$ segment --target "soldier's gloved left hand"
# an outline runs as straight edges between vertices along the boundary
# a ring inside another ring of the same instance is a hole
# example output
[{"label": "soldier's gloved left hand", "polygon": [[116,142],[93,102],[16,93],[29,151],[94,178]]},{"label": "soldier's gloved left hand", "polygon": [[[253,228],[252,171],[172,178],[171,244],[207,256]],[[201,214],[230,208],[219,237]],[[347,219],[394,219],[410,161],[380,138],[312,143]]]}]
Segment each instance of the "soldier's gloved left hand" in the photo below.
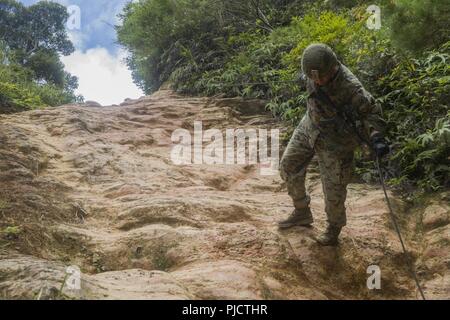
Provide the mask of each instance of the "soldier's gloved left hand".
[{"label": "soldier's gloved left hand", "polygon": [[380,135],[374,135],[371,139],[371,141],[372,147],[374,151],[378,158],[382,158],[390,152],[390,149],[388,144],[386,140]]}]

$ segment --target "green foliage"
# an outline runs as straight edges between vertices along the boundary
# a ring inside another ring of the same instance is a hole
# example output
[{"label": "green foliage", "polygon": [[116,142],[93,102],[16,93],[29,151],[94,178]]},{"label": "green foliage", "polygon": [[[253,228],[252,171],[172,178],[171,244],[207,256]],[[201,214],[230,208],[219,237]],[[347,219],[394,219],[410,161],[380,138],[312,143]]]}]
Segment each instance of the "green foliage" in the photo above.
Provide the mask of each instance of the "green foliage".
[{"label": "green foliage", "polygon": [[61,87],[63,87],[65,78],[64,66],[56,53],[47,51],[41,50],[30,56],[24,64],[24,66],[34,71],[34,76],[35,80],[49,82]]},{"label": "green foliage", "polygon": [[38,107],[43,106],[43,102],[39,97],[34,95],[26,88],[17,84],[9,83],[0,83],[0,93],[1,91],[0,100],[0,104],[24,109],[29,106],[33,106]]},{"label": "green foliage", "polygon": [[205,62],[214,60],[213,56],[203,56],[204,53],[219,49],[212,40],[218,28],[213,16],[210,12],[209,1],[201,0],[185,0],[181,1],[159,0],[147,0],[128,4],[124,10],[122,17],[123,25],[117,27],[119,42],[129,48],[132,55],[128,61],[129,66],[134,70],[133,75],[136,83],[147,93],[154,91],[167,79],[174,70],[181,66],[181,61],[189,61],[192,71],[196,69],[197,65],[196,58],[201,59]]},{"label": "green foliage", "polygon": [[394,68],[390,74],[380,79],[377,86],[384,95],[381,100],[385,108],[385,115],[387,119],[391,138],[396,149],[393,159],[402,182],[414,180],[421,186],[425,188],[435,190],[449,185],[449,178],[450,168],[447,164],[450,156],[450,144],[449,133],[450,115],[448,105],[450,97],[450,69],[448,63],[450,59],[450,41],[438,49],[427,53],[422,57],[414,59],[405,59]]},{"label": "green foliage", "polygon": [[263,98],[268,99],[271,95],[272,85],[280,80],[277,70],[280,65],[281,55],[284,46],[272,41],[260,31],[256,31],[253,33],[244,33],[238,36],[230,37],[228,44],[237,48],[241,47],[240,51],[234,56],[221,68],[203,73],[199,81],[193,84],[195,89],[211,94],[219,92],[223,92],[229,95],[239,95],[251,98]]},{"label": "green foliage", "polygon": [[46,50],[54,52],[59,52],[64,55],[68,55],[74,51],[73,45],[68,38],[65,26],[68,16],[67,9],[63,6],[54,2],[48,1],[40,1],[33,5],[27,7],[17,1],[11,0],[0,0],[0,39],[4,40],[12,50],[17,50],[23,59],[29,58],[30,54],[40,50]]},{"label": "green foliage", "polygon": [[[276,115],[295,124],[299,122],[305,110],[306,100],[304,86],[299,79],[300,63],[302,53],[306,46],[313,42],[324,42],[333,47],[342,61],[351,68],[364,81],[368,82],[386,72],[389,67],[390,47],[388,42],[379,34],[375,34],[364,27],[366,15],[364,11],[360,9],[349,12],[340,13],[314,10],[302,17],[294,17],[288,26],[278,28],[269,34],[257,30],[229,37],[228,45],[236,50],[234,55],[230,57],[223,66],[211,71],[205,72],[199,76],[192,76],[180,86],[177,81],[184,80],[177,77],[173,78],[177,87],[183,87],[185,92],[194,93],[199,92],[208,94],[225,93],[230,96],[237,95],[247,97],[269,99],[268,108]],[[374,61],[384,62],[374,67]]]},{"label": "green foliage", "polygon": [[[128,63],[133,72],[133,77],[136,83],[147,93],[151,93],[159,88],[163,82],[171,79],[179,90],[183,92],[199,92],[205,90],[206,83],[195,83],[202,80],[202,74],[211,71],[216,71],[223,66],[226,61],[240,51],[243,44],[233,41],[233,36],[241,36],[251,30],[260,35],[269,34],[276,25],[287,19],[280,8],[299,9],[308,1],[278,0],[274,1],[266,0],[185,0],[181,1],[161,0],[144,0],[139,2],[129,3],[121,16],[123,23],[117,29],[119,42],[127,48],[131,54]],[[231,92],[248,92],[252,89],[244,90],[231,89]]]},{"label": "green foliage", "polygon": [[[298,0],[258,1],[213,0],[193,1],[145,0],[129,5],[123,15],[124,25],[118,28],[119,41],[133,53],[129,63],[137,83],[148,92],[154,91],[165,81],[169,80],[174,88],[180,92],[194,94],[237,96],[267,99],[267,107],[277,117],[295,126],[305,113],[306,101],[305,83],[300,76],[301,57],[304,49],[312,42],[322,42],[330,45],[344,64],[348,66],[383,105],[388,125],[388,138],[394,145],[393,159],[389,164],[391,183],[403,186],[413,185],[434,190],[448,186],[448,143],[449,59],[448,44],[440,45],[448,39],[448,4],[434,0],[420,1],[384,0],[377,2],[382,8],[383,29],[376,31],[365,28],[368,15],[366,8],[372,1],[357,0],[309,1]],[[372,160],[360,149],[357,155],[358,172],[370,181],[376,176]],[[261,15],[254,6],[258,2]],[[403,48],[414,49],[414,52],[404,51]],[[424,48],[433,49],[422,53]]]},{"label": "green foliage", "polygon": [[[75,101],[79,101],[81,98],[74,95],[73,90],[64,90],[60,87],[51,83],[39,83],[33,80],[35,76],[33,71],[17,64],[0,64],[0,112],[11,112],[24,110],[32,108],[39,108],[47,106],[57,106]],[[67,78],[69,80],[74,81],[73,79]]]},{"label": "green foliage", "polygon": [[2,234],[4,238],[5,238],[9,240],[13,240],[17,239],[22,232],[22,230],[20,227],[16,226],[9,226],[0,231],[0,234]]},{"label": "green foliage", "polygon": [[2,199],[0,199],[0,212],[8,208],[9,208],[8,202]]},{"label": "green foliage", "polygon": [[[279,72],[281,81],[290,81],[295,80],[301,68],[301,57],[304,50],[309,44],[316,42],[326,43],[334,49],[340,60],[354,70],[363,69],[361,65],[371,59],[378,51],[375,46],[375,41],[370,38],[374,36],[363,26],[364,19],[364,15],[358,18],[350,12],[342,13],[337,13],[330,11],[323,11],[319,12],[315,10],[302,17],[294,17],[290,25],[284,28],[277,30],[271,37],[277,41],[283,42],[292,49],[286,52],[282,55],[283,70]],[[306,105],[305,89],[300,86],[291,86],[288,88],[278,87],[273,90],[275,94],[269,106],[275,114],[283,114],[285,119],[292,120],[296,123],[300,120],[299,110]],[[286,94],[288,90],[291,94]]]},{"label": "green foliage", "polygon": [[392,39],[400,46],[413,51],[420,51],[438,47],[450,39],[450,30],[448,25],[450,20],[450,2],[439,0],[396,0],[387,6],[384,11],[388,13],[390,22]]},{"label": "green foliage", "polygon": [[32,93],[32,88],[35,86],[31,80],[32,75],[31,71],[18,65],[0,65],[0,106],[3,108],[10,107],[18,110],[27,108],[31,106],[40,107],[44,105],[39,96]]},{"label": "green foliage", "polygon": [[329,44],[340,58],[350,65],[354,65],[354,61],[345,61],[350,56],[351,48],[355,42],[359,43],[364,40],[360,35],[364,29],[361,23],[357,24],[351,25],[349,19],[343,15],[340,15],[330,11],[326,11],[319,14],[312,13],[302,17],[294,17],[292,23],[288,29],[289,33],[294,36],[294,40],[296,44],[295,48],[283,57],[284,63],[295,70],[301,69],[301,57],[304,50],[308,45],[315,42]]},{"label": "green foliage", "polygon": [[82,100],[82,97],[75,96],[74,92],[78,85],[77,78],[64,71],[64,66],[60,60],[59,54],[67,55],[73,52],[74,48],[68,38],[65,26],[68,15],[65,7],[53,2],[41,1],[34,5],[27,7],[14,0],[0,0],[0,113],[20,111],[26,109],[48,106],[54,106]]}]

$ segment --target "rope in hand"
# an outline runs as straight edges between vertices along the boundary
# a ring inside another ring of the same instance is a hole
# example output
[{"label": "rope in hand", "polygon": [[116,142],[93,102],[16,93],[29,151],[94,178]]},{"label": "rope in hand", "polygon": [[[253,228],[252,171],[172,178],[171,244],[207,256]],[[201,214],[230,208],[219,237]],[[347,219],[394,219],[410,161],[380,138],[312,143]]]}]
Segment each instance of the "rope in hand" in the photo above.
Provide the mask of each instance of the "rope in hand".
[{"label": "rope in hand", "polygon": [[377,155],[377,167],[381,184],[383,188],[384,193],[389,210],[390,216],[392,220],[401,244],[403,252],[407,260],[408,266],[413,277],[417,287],[423,300],[426,300],[425,296],[417,276],[414,266],[410,260],[404,243],[396,217],[393,211],[390,200],[387,193],[386,187],[383,176],[380,163],[380,159]]}]

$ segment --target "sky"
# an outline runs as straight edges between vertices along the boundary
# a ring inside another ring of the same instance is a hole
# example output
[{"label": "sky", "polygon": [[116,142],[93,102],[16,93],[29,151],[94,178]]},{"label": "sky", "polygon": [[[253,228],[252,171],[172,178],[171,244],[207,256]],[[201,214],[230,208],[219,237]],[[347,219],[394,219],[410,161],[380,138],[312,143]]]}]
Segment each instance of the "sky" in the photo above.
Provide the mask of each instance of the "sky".
[{"label": "sky", "polygon": [[[67,71],[79,78],[79,87],[76,93],[83,95],[86,101],[96,101],[103,105],[119,104],[127,98],[138,98],[144,94],[132,81],[131,72],[123,61],[128,53],[116,43],[117,39],[113,26],[121,23],[117,17],[126,3],[131,0],[53,0],[68,7],[70,16],[67,28],[69,36],[75,47],[75,52],[69,56],[62,56],[61,59]],[[36,4],[39,0],[19,0],[26,5]]]}]

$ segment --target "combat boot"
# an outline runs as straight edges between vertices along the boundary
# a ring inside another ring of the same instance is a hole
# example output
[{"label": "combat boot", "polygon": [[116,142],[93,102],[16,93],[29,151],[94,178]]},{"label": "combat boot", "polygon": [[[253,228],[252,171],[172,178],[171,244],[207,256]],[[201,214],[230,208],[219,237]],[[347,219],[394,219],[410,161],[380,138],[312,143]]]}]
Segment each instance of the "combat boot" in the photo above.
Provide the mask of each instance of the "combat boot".
[{"label": "combat boot", "polygon": [[294,209],[294,210],[287,219],[279,222],[278,225],[279,229],[285,229],[290,228],[296,226],[309,226],[313,223],[313,219],[312,214],[310,208],[305,208],[303,209]]},{"label": "combat boot", "polygon": [[316,238],[316,240],[320,245],[325,246],[336,246],[338,243],[338,238],[340,234],[342,227],[338,227],[330,225],[328,225],[326,231],[322,234]]}]

